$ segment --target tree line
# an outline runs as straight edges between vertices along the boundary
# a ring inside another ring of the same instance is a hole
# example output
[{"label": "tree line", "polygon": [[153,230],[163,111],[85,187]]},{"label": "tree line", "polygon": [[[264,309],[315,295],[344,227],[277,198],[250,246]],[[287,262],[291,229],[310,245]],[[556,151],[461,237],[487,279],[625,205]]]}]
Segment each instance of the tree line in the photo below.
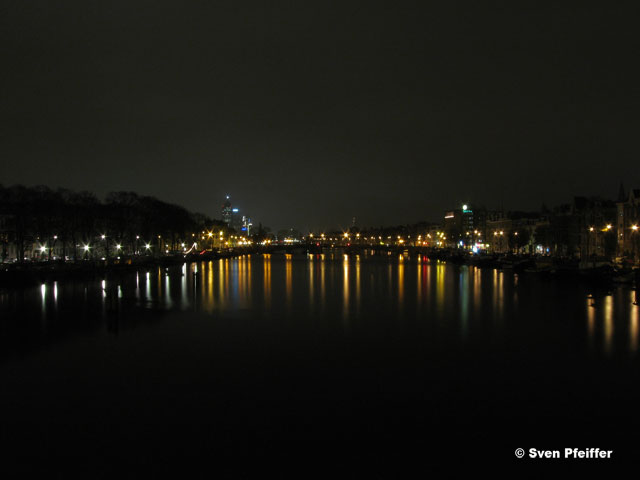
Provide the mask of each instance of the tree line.
[{"label": "tree line", "polygon": [[108,257],[111,247],[117,243],[124,251],[136,252],[145,244],[155,243],[159,237],[167,249],[176,250],[179,244],[195,236],[201,229],[224,225],[219,221],[213,220],[201,214],[192,213],[183,207],[162,201],[152,196],[142,196],[132,192],[111,192],[101,201],[93,192],[51,188],[44,186],[28,187],[21,185],[6,187],[0,185],[0,234],[2,242],[2,260],[7,258],[9,247],[14,246],[17,260],[22,262],[27,251],[35,245],[42,245],[50,254],[53,246],[61,252],[60,258],[82,259],[86,252],[83,247],[95,244],[97,237],[104,241],[103,249]]}]

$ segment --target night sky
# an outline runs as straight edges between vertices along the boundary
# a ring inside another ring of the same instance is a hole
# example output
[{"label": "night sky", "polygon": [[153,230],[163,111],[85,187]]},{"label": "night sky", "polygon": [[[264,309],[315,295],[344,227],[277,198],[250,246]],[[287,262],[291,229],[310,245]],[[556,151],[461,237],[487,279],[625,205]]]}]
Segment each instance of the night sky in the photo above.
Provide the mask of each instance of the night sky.
[{"label": "night sky", "polygon": [[615,196],[621,179],[627,187],[640,187],[638,144],[640,93],[638,17],[621,3],[549,2],[505,2],[499,7],[490,2],[323,2],[44,1],[3,1],[0,46],[2,52],[0,150],[3,185],[21,184],[91,190],[101,196],[112,190],[128,190],[157,197],[218,218],[225,194],[245,213],[275,230],[286,227],[308,228],[348,227],[354,215],[361,227],[441,220],[444,210],[468,201],[491,208],[530,209],[571,201],[573,194]]}]

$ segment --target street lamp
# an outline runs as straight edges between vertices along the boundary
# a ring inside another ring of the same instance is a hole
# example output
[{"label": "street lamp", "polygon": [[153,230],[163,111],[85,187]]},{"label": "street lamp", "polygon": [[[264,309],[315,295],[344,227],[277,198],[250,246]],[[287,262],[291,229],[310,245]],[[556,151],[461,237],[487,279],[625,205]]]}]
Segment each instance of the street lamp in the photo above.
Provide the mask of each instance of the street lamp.
[{"label": "street lamp", "polygon": [[49,248],[49,250],[48,259],[51,260],[53,250],[57,241],[58,237],[59,236],[55,235],[53,237],[53,241]]}]

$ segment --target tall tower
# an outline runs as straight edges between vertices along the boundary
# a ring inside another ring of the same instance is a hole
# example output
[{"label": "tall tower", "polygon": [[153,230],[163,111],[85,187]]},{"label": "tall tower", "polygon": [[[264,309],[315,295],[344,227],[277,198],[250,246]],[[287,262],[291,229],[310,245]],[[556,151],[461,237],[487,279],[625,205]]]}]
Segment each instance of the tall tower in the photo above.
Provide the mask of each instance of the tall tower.
[{"label": "tall tower", "polygon": [[230,226],[232,218],[232,208],[231,203],[228,194],[224,203],[222,207],[222,219],[224,223],[228,226]]}]

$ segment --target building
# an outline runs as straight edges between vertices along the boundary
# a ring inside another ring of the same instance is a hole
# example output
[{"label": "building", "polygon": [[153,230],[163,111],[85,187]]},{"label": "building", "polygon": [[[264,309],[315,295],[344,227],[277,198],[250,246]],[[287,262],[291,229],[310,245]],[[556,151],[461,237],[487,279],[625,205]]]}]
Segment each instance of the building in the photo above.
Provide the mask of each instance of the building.
[{"label": "building", "polygon": [[225,224],[229,227],[231,227],[232,217],[232,207],[229,196],[227,195],[222,207],[222,219]]},{"label": "building", "polygon": [[4,262],[9,258],[14,258],[16,257],[13,238],[14,240],[13,230],[12,226],[14,222],[14,215],[0,214],[0,261]]},{"label": "building", "polygon": [[231,217],[229,225],[230,227],[238,232],[242,230],[244,223],[244,218],[241,214],[239,208],[233,207],[231,213]]},{"label": "building", "polygon": [[463,204],[461,208],[445,212],[443,227],[444,234],[446,238],[445,244],[452,247],[457,247],[471,249],[480,244],[486,237],[486,231],[487,213],[486,209],[479,207],[475,208],[468,204]]},{"label": "building", "polygon": [[597,197],[574,197],[572,216],[568,232],[570,245],[577,244],[577,249],[572,254],[582,259],[596,257],[610,257],[615,254],[616,242],[614,227],[617,207],[615,202]]},{"label": "building", "polygon": [[486,236],[485,245],[492,253],[506,253],[510,251],[509,238],[513,225],[511,218],[502,211],[492,211],[487,213],[486,220]]},{"label": "building", "polygon": [[241,223],[240,230],[244,235],[250,236],[251,232],[252,223],[250,218],[246,216],[243,215],[241,219]]},{"label": "building", "polygon": [[639,229],[640,223],[640,189],[631,189],[628,194],[625,194],[623,186],[621,184],[616,206],[617,254],[621,257],[627,257],[635,262],[638,261],[640,254],[640,233]]}]

